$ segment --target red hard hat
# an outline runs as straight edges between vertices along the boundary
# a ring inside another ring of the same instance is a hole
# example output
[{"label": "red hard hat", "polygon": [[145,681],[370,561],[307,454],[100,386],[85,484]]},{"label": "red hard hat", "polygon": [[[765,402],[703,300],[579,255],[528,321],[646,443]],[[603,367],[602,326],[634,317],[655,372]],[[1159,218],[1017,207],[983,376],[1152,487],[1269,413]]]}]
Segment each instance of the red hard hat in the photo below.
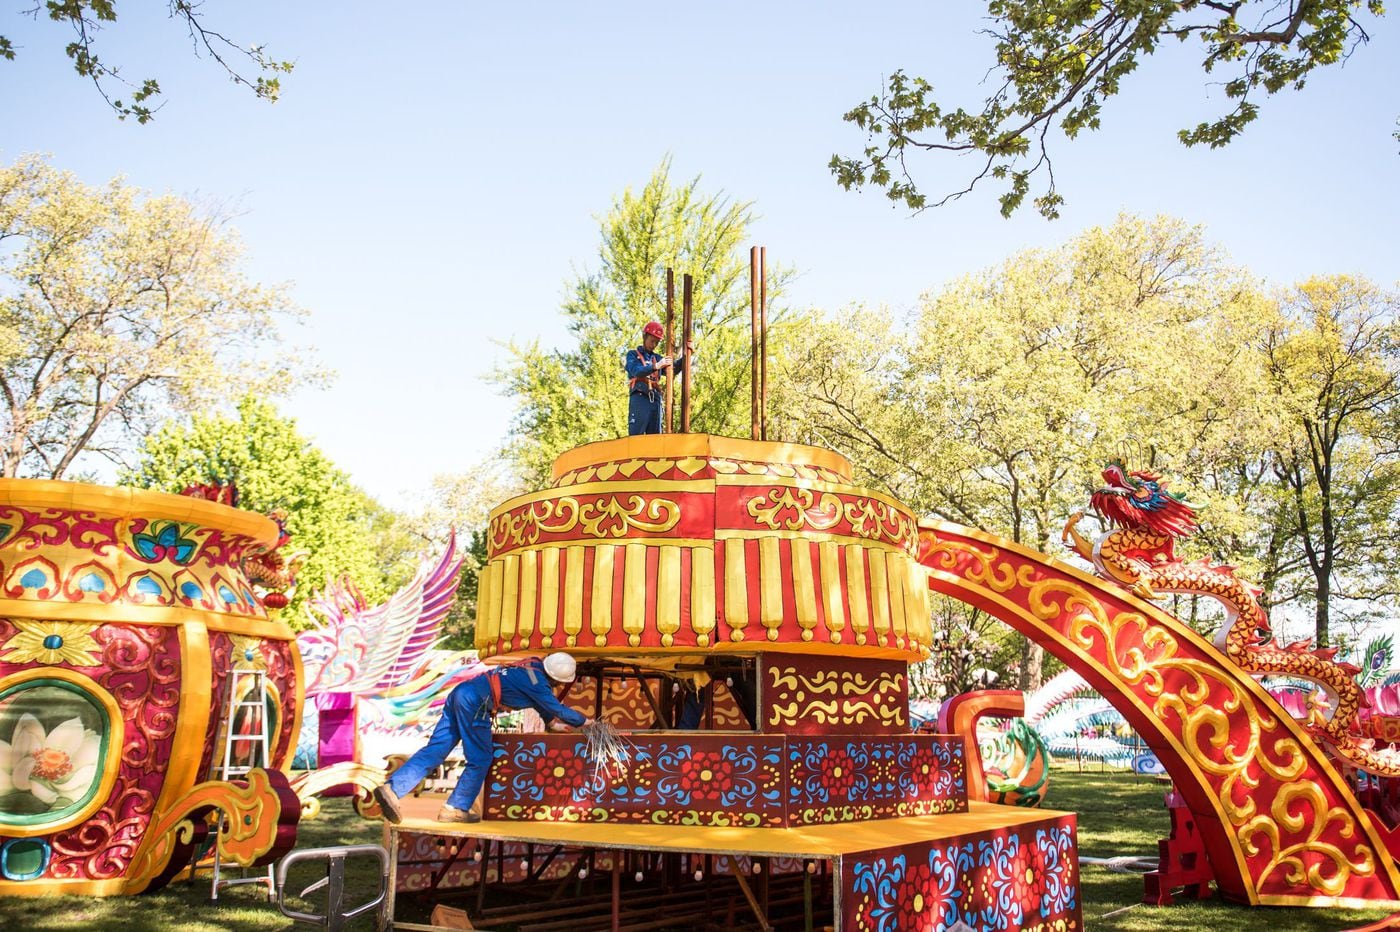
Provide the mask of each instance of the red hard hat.
[{"label": "red hard hat", "polygon": [[656,321],[650,321],[643,327],[643,335],[650,335],[660,339],[664,339],[664,330],[661,324]]}]

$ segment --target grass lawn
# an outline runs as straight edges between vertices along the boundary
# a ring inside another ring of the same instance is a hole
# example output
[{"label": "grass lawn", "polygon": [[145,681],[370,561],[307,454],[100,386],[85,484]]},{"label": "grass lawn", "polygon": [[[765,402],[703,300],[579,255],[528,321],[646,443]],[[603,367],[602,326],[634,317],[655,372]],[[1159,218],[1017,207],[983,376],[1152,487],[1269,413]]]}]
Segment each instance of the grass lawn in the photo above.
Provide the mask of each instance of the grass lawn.
[{"label": "grass lawn", "polygon": [[[255,885],[221,891],[219,903],[210,904],[208,871],[195,882],[177,882],[156,893],[136,898],[0,898],[0,929],[70,932],[75,929],[112,930],[179,930],[191,932],[251,932],[310,927],[286,921]],[[1349,929],[1386,917],[1390,910],[1331,910],[1240,907],[1217,899],[1164,908],[1139,905],[1143,888],[1140,876],[1115,873],[1096,865],[1082,869],[1084,920],[1089,930],[1172,930],[1268,930],[1272,932]],[[1071,769],[1053,773],[1048,805],[1079,813],[1080,853],[1085,856],[1104,857],[1156,854],[1156,841],[1166,833],[1168,821],[1162,802],[1163,788],[1151,780],[1120,772],[1076,772]],[[381,842],[381,826],[357,818],[347,799],[326,799],[320,818],[302,825],[299,842],[304,847]],[[372,872],[362,867],[351,869],[346,889],[363,889],[373,885]],[[317,877],[309,869],[304,877],[295,876],[289,886],[299,891]],[[363,919],[354,928],[372,930],[372,922]]]},{"label": "grass lawn", "polygon": [[[1389,909],[1347,910],[1239,906],[1217,897],[1204,901],[1181,901],[1165,909],[1140,904],[1144,883],[1139,875],[1117,873],[1100,866],[1084,865],[1081,870],[1084,920],[1088,930],[1122,930],[1134,932],[1193,930],[1269,930],[1273,932],[1333,932],[1365,925],[1392,914]],[[1101,772],[1088,766],[1083,774],[1058,768],[1052,775],[1047,806],[1077,812],[1080,856],[1106,858],[1131,855],[1156,856],[1158,840],[1166,836],[1170,822],[1163,803],[1164,787],[1149,778],[1118,771]]]}]

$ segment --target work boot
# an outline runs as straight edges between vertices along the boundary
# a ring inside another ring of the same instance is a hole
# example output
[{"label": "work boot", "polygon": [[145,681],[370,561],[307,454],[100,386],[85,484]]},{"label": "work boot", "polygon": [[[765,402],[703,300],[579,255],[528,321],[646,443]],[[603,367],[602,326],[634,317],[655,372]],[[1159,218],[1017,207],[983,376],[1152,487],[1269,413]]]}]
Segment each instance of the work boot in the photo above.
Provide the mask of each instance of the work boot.
[{"label": "work boot", "polygon": [[372,795],[381,808],[385,818],[393,824],[399,824],[402,820],[402,815],[399,797],[387,783],[375,788]]},{"label": "work boot", "polygon": [[453,823],[461,822],[470,823],[478,823],[481,819],[480,815],[469,811],[459,809],[450,805],[444,805],[436,817],[437,821]]}]

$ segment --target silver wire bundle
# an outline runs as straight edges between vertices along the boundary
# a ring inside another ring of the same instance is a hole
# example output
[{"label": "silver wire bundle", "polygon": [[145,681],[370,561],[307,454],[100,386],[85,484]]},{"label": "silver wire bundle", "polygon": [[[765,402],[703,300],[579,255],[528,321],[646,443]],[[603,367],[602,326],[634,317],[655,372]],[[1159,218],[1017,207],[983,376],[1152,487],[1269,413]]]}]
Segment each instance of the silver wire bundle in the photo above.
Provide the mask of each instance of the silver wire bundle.
[{"label": "silver wire bundle", "polygon": [[585,757],[594,766],[593,781],[605,784],[615,777],[625,774],[632,758],[631,743],[622,737],[613,726],[602,720],[594,720],[581,728],[585,743]]}]

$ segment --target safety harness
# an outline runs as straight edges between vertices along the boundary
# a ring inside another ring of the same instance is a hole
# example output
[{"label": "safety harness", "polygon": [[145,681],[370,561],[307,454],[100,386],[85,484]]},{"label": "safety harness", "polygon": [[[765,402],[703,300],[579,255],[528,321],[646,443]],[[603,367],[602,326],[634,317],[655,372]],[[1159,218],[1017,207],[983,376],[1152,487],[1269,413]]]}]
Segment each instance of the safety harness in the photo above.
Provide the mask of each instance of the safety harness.
[{"label": "safety harness", "polygon": [[[659,390],[660,382],[660,373],[654,370],[649,374],[645,374],[629,379],[629,394],[639,394],[644,392],[637,387],[641,385],[647,395],[652,396]],[[640,361],[647,363],[647,354],[644,347],[638,346],[635,351],[638,355]]]},{"label": "safety harness", "polygon": [[507,669],[517,668],[524,669],[532,685],[536,685],[540,682],[533,664],[541,660],[535,657],[528,657],[508,665],[489,671],[486,675],[492,699],[492,715],[502,711],[502,687],[500,678],[503,671]]}]

